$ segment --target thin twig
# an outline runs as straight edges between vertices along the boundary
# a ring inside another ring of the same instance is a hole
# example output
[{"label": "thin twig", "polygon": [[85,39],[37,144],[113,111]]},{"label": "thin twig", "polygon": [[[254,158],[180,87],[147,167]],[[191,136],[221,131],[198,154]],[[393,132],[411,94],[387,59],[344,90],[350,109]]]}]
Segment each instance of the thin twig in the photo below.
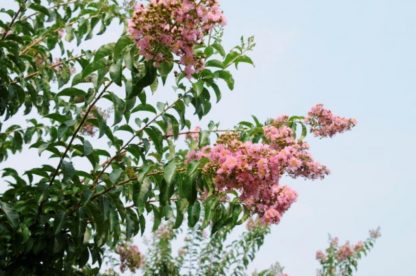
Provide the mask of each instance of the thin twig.
[{"label": "thin twig", "polygon": [[[79,55],[70,58],[66,60],[63,60],[59,62],[53,64],[47,67],[50,69],[53,69],[62,65],[67,62],[69,62],[77,59],[83,56],[84,55]],[[28,79],[38,75],[41,73],[41,70],[40,70],[33,72],[23,77],[24,79]],[[14,84],[18,82],[19,81],[15,80],[10,84]]]},{"label": "thin twig", "polygon": [[[76,18],[76,19],[70,22],[66,25],[62,27],[56,28],[52,30],[47,30],[39,37],[35,39],[28,45],[19,52],[19,55],[23,55],[27,53],[32,47],[38,44],[44,40],[42,39],[45,39],[49,32],[54,33],[58,32],[60,30],[73,25],[79,22],[79,18]],[[98,17],[98,15],[94,15],[89,18],[90,19],[97,17]]]},{"label": "thin twig", "polygon": [[90,105],[87,110],[78,126],[72,136],[70,141],[60,159],[59,163],[50,180],[49,185],[52,185],[62,165],[64,160],[72,145],[78,133],[87,119],[89,114],[95,106],[95,105],[98,101],[104,94],[113,82],[111,80],[103,89],[102,91],[97,97]]}]

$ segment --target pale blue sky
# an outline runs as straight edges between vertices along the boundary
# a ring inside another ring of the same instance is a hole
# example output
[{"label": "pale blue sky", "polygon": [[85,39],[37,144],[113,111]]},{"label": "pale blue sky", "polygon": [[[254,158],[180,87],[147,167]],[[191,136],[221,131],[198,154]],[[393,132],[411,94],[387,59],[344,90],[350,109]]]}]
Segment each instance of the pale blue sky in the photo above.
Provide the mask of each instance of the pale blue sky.
[{"label": "pale blue sky", "polygon": [[335,137],[331,140],[314,140],[312,149],[317,159],[331,168],[331,175],[324,181],[311,182],[287,180],[286,184],[292,184],[299,192],[299,200],[286,215],[280,225],[275,227],[255,261],[253,267],[264,267],[277,260],[285,266],[288,273],[293,276],[314,275],[317,263],[314,259],[316,249],[326,247],[327,233],[355,241],[365,238],[369,228],[381,226],[383,236],[368,257],[360,263],[358,276],[385,275],[416,275],[416,217],[414,159],[416,151],[413,145],[415,140],[416,66],[416,1],[404,0],[294,1],[269,0],[259,1],[230,1],[221,1],[229,22],[225,34],[225,42],[231,46],[241,34],[256,35],[257,46],[253,56],[257,68],[245,67],[236,74],[236,89],[212,111],[212,117],[230,125],[254,113],[263,119],[281,114],[304,114],[314,103],[322,103],[340,115],[355,117],[360,122],[352,132]]},{"label": "pale blue sky", "polygon": [[[329,140],[311,140],[312,150],[317,160],[329,166],[333,174],[323,181],[294,181],[288,178],[285,183],[293,186],[299,193],[299,200],[285,216],[280,224],[274,228],[251,268],[264,268],[278,260],[291,276],[315,275],[317,263],[314,259],[316,250],[326,248],[328,233],[354,241],[366,238],[368,229],[381,226],[383,236],[368,257],[360,263],[358,276],[416,275],[416,218],[414,214],[416,204],[413,198],[416,193],[413,158],[416,154],[413,144],[416,132],[414,125],[416,114],[415,105],[416,71],[416,0],[394,0],[300,1],[265,0],[261,1],[233,0],[223,0],[222,5],[228,19],[224,40],[225,44],[230,47],[238,43],[240,35],[256,35],[257,46],[253,54],[256,67],[243,66],[235,73],[236,83],[235,91],[225,94],[222,102],[214,107],[207,120],[221,121],[223,127],[231,127],[238,121],[248,119],[252,113],[263,119],[283,114],[305,114],[313,104],[322,103],[339,115],[355,117],[360,123],[353,131]],[[9,160],[8,166],[30,167],[32,162],[22,163],[21,156]],[[114,41],[117,35],[113,33],[107,39]],[[108,42],[102,37],[101,42]]]}]

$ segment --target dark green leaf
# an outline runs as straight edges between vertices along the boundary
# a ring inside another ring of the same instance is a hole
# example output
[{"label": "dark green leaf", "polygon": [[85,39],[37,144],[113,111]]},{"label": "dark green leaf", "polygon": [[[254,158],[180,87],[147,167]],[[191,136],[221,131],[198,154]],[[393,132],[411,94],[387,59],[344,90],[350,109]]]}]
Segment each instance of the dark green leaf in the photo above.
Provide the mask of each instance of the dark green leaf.
[{"label": "dark green leaf", "polygon": [[76,97],[74,96],[84,97],[88,94],[87,93],[80,89],[72,87],[68,88],[66,88],[62,90],[62,91],[57,94],[59,96],[71,96]]},{"label": "dark green leaf", "polygon": [[67,178],[73,178],[71,177],[75,174],[75,170],[73,166],[72,162],[63,161],[62,165],[62,169],[64,177]]},{"label": "dark green leaf", "polygon": [[122,59],[120,59],[116,61],[118,62],[112,64],[109,71],[111,80],[118,85],[121,86],[122,82]]},{"label": "dark green leaf", "polygon": [[18,215],[7,203],[0,201],[0,206],[2,210],[5,214],[10,224],[13,228],[17,228],[19,224],[19,217]]},{"label": "dark green leaf", "polygon": [[54,221],[54,234],[56,235],[61,231],[63,224],[65,220],[66,214],[64,211],[60,211]]},{"label": "dark green leaf", "polygon": [[123,52],[125,48],[129,45],[133,43],[132,38],[131,40],[130,36],[125,35],[121,37],[120,37],[116,44],[115,43],[114,52],[114,60],[118,61],[123,56]]},{"label": "dark green leaf", "polygon": [[88,140],[84,139],[84,143],[83,146],[84,152],[83,152],[85,156],[86,156],[90,155],[93,151],[93,148],[91,144]]},{"label": "dark green leaf", "polygon": [[194,227],[199,220],[201,209],[200,203],[197,201],[195,201],[194,204],[189,206],[188,209],[188,223],[189,227]]}]

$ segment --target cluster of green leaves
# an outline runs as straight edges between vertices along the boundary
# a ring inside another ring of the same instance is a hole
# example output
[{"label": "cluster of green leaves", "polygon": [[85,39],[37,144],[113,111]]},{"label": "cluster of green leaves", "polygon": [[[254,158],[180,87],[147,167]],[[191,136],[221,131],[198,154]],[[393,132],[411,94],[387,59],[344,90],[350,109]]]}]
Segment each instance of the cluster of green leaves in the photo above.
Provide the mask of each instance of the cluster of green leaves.
[{"label": "cluster of green leaves", "polygon": [[[92,38],[96,34],[103,34],[114,19],[124,20],[125,16],[116,0],[112,1],[108,0],[92,1],[87,0],[71,1],[48,0],[47,4],[40,0],[16,0],[14,4],[15,8],[8,9],[4,8],[0,9],[0,13],[5,20],[0,20],[0,61],[2,65],[0,69],[0,115],[5,115],[6,119],[15,114],[21,106],[25,105],[25,114],[29,113],[34,106],[40,114],[45,115],[49,113],[49,109],[55,95],[51,90],[51,82],[56,79],[61,87],[70,80],[71,65],[78,59],[65,46],[63,35],[68,42],[76,38],[78,46],[82,41]],[[59,52],[59,59],[54,59],[53,51]]]},{"label": "cluster of green leaves", "polygon": [[[258,223],[242,233],[238,239],[230,241],[229,236],[230,231],[223,229],[210,236],[203,230],[199,227],[189,228],[184,238],[184,246],[179,249],[175,254],[172,249],[172,243],[183,237],[180,231],[173,229],[172,224],[164,225],[153,237],[152,243],[147,251],[143,254],[145,257],[144,267],[142,269],[143,273],[150,276],[159,275],[245,275],[249,264],[253,261],[257,252],[264,242],[264,238],[270,231],[269,227]],[[277,276],[281,275],[283,268],[279,266],[273,266],[270,268],[254,274],[256,275],[271,276]]]},{"label": "cluster of green leaves", "polygon": [[[40,156],[48,158],[49,162],[41,163],[26,171],[10,168],[2,169],[2,181],[6,187],[0,198],[0,271],[10,274],[67,274],[87,273],[81,269],[90,264],[94,275],[101,265],[105,246],[114,247],[122,240],[131,238],[145,230],[149,215],[154,216],[152,229],[156,231],[163,220],[175,217],[174,228],[180,227],[186,217],[189,226],[193,228],[202,217],[202,228],[212,226],[212,232],[243,223],[249,214],[237,199],[226,203],[214,191],[212,180],[200,173],[205,161],[185,163],[186,151],[174,149],[185,129],[190,129],[189,109],[199,118],[206,116],[212,107],[214,94],[218,102],[221,98],[220,80],[230,89],[234,89],[234,80],[229,67],[253,61],[245,54],[255,46],[252,37],[226,54],[218,36],[195,50],[206,56],[206,67],[190,80],[186,79],[179,66],[172,61],[163,63],[157,68],[140,56],[134,42],[125,33],[115,42],[102,45],[93,51],[81,50],[85,41],[105,32],[113,21],[125,26],[132,4],[126,8],[117,0],[46,1],[36,0],[15,0],[15,9],[0,9],[7,19],[0,18],[0,104],[0,161],[6,161],[9,156],[30,148],[37,149]],[[173,102],[153,102],[152,96],[159,84],[165,85],[169,79],[173,82],[177,97]],[[213,123],[207,131],[202,133],[197,146],[208,145],[210,133],[217,128]],[[111,105],[111,114],[105,113],[99,104],[105,100]],[[17,124],[20,109],[27,120],[26,125]],[[201,191],[208,192],[208,197],[200,198]]]}]

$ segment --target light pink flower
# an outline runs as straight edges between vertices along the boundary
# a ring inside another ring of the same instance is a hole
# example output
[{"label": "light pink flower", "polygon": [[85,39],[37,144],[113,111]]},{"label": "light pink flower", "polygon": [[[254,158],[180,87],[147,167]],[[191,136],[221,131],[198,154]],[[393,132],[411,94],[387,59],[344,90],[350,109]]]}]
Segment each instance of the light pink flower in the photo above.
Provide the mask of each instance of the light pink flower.
[{"label": "light pink flower", "polygon": [[325,253],[324,253],[320,250],[316,252],[316,259],[322,262],[325,262],[327,257],[326,257]]},{"label": "light pink flower", "polygon": [[305,119],[305,122],[311,126],[311,130],[316,136],[323,137],[331,137],[336,134],[344,132],[349,130],[357,124],[357,120],[350,118],[345,118],[333,115],[331,111],[327,109],[326,110],[322,104],[318,104],[312,108]]}]

